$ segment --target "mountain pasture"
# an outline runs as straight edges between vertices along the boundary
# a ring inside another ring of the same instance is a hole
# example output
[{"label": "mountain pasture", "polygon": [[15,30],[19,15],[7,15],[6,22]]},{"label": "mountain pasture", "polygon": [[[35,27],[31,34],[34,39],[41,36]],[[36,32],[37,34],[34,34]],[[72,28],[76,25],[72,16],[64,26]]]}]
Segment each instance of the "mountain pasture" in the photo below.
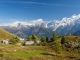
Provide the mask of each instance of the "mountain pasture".
[{"label": "mountain pasture", "polygon": [[[80,53],[79,55],[78,53],[73,51],[71,52],[64,51],[60,54],[56,56],[56,54],[54,50],[48,46],[25,46],[11,45],[7,44],[7,45],[1,43],[0,46],[0,60],[7,60],[5,59],[10,60],[54,60],[52,59],[57,60],[72,60],[74,58],[78,58],[80,57]],[[74,57],[72,58],[70,57]]]}]

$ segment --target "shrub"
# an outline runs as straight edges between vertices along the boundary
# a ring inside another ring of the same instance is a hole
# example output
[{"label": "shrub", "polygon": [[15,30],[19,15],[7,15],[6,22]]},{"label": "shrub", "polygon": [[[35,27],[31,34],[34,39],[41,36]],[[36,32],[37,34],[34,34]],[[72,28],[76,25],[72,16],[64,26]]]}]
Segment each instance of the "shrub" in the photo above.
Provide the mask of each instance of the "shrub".
[{"label": "shrub", "polygon": [[3,57],[3,54],[0,54],[0,57]]},{"label": "shrub", "polygon": [[10,40],[11,44],[17,44],[15,43],[19,42],[19,38],[17,37],[15,37]]}]

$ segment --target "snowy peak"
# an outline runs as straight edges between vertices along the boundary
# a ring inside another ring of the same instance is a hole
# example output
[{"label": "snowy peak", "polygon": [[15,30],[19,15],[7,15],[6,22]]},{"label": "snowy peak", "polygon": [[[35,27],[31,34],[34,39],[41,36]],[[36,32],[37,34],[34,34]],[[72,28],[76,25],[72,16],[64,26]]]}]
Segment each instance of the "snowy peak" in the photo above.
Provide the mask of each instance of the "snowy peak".
[{"label": "snowy peak", "polygon": [[[66,18],[62,18],[62,20],[58,20],[48,21],[43,21],[43,19],[39,19],[30,21],[17,21],[10,24],[8,22],[7,26],[17,27],[22,26],[40,26],[48,28],[53,28],[51,29],[55,30],[61,26],[65,27],[65,26],[69,25],[74,26],[76,24],[80,24],[80,14],[76,15],[75,14],[73,15],[69,18],[65,17]],[[6,26],[6,25],[5,24],[5,26]]]},{"label": "snowy peak", "polygon": [[72,26],[73,24],[73,26],[78,23],[80,23],[80,22],[77,21],[80,21],[80,14],[78,15],[74,15],[76,14],[72,15],[70,18],[66,18],[66,17],[61,20],[54,20],[48,23],[49,26],[47,27],[51,27],[52,25],[53,30],[55,30],[61,26],[66,27],[64,26],[71,25]]},{"label": "snowy peak", "polygon": [[38,20],[26,21],[18,21],[11,23],[13,24],[7,24],[10,26],[14,26],[15,27],[29,25],[27,26],[32,26],[41,25],[44,21],[42,19],[38,19]]}]

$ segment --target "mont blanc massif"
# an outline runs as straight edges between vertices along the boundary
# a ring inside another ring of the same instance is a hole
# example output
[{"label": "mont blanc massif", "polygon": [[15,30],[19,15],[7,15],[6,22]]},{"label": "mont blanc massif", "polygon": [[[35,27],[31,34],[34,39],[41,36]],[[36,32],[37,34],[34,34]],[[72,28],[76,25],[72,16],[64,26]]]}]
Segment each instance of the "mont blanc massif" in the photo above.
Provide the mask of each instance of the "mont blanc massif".
[{"label": "mont blanc massif", "polygon": [[8,23],[0,25],[0,27],[11,33],[12,33],[22,38],[27,37],[25,36],[30,36],[31,34],[35,34],[39,37],[43,36],[47,36],[50,37],[53,33],[53,31],[56,31],[58,36],[61,35],[73,34],[78,36],[79,34],[80,36],[79,32],[80,34],[80,14],[76,15],[75,14],[70,17],[68,18],[66,17],[61,19],[63,20],[59,20],[47,21],[42,20],[44,19],[40,19],[29,21],[16,21],[12,23]]}]

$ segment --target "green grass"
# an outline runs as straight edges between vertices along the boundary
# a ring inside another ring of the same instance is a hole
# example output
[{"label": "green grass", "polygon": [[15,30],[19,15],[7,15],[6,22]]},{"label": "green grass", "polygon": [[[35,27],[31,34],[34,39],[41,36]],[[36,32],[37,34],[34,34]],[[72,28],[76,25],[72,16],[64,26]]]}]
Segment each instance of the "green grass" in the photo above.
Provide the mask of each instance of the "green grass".
[{"label": "green grass", "polygon": [[[49,47],[51,46],[21,46],[15,45],[5,44],[1,44],[0,42],[0,60],[54,60],[52,59],[57,60],[71,60],[73,59],[69,57],[75,57],[80,58],[80,53],[77,52],[80,51],[80,49],[77,51],[69,51],[63,50],[62,53],[56,56],[56,54],[54,50]],[[14,51],[15,49],[16,51],[17,52]]]},{"label": "green grass", "polygon": [[[71,60],[71,58],[69,58],[69,56],[74,57],[80,57],[80,54],[77,53],[77,51],[67,52],[69,51],[63,51],[61,55],[60,53],[57,57],[55,54],[54,50],[49,48],[48,46],[23,46],[25,47],[21,46],[13,45],[8,45],[4,46],[3,44],[0,44],[0,54],[2,58],[6,58],[2,60],[6,60],[7,57],[7,60],[19,60],[17,59],[25,60],[54,60],[52,59],[57,60]],[[16,51],[17,52],[14,51],[15,49]],[[48,53],[46,53],[47,50]],[[3,49],[2,47],[3,45]],[[1,50],[2,48],[2,52]],[[14,59],[15,57],[16,59]]]},{"label": "green grass", "polygon": [[30,57],[38,55],[42,55],[40,54],[45,51],[40,50],[30,51],[18,50],[16,52],[4,53],[5,56],[16,57],[21,58],[25,58],[25,60],[29,60]]},{"label": "green grass", "polygon": [[[0,54],[3,54],[3,57],[9,57],[14,58],[18,58],[26,60],[29,60],[30,58],[30,57],[39,55],[43,55],[40,53],[45,53],[45,49],[42,49],[45,47],[39,46],[27,46],[23,47],[14,45],[9,45],[9,44],[4,46],[4,44],[0,44]],[[15,50],[17,51],[14,51]]]}]

